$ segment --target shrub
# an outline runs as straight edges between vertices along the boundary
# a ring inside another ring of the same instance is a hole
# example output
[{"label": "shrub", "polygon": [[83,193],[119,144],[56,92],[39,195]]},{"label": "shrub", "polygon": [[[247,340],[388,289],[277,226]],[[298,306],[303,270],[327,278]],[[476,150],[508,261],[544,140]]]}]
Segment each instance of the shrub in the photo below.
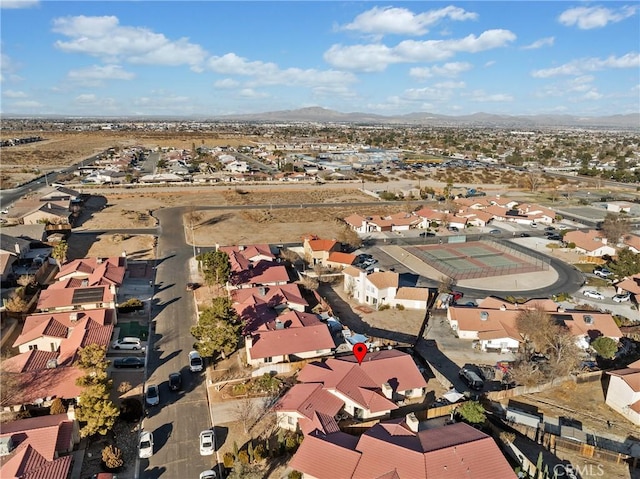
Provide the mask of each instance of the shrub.
[{"label": "shrub", "polygon": [[118,305],[118,310],[121,312],[128,312],[140,310],[144,307],[144,303],[140,299],[136,298],[131,298]]},{"label": "shrub", "polygon": [[116,469],[120,467],[124,464],[122,457],[122,451],[114,445],[109,445],[102,449],[102,460],[106,468],[111,469]]},{"label": "shrub", "polygon": [[390,305],[388,304],[383,304],[378,307],[378,311],[381,311],[390,309]]},{"label": "shrub", "polygon": [[235,457],[232,452],[226,452],[223,457],[223,461],[224,467],[229,469],[233,467],[235,461]]},{"label": "shrub", "polygon": [[264,445],[263,444],[259,444],[255,447],[254,452],[254,458],[256,462],[260,462],[266,458],[266,450]]},{"label": "shrub", "polygon": [[397,304],[396,307],[396,309],[401,310],[405,310],[405,309],[404,305],[400,304]]},{"label": "shrub", "polygon": [[292,470],[288,475],[288,479],[302,479],[302,473],[296,470]]},{"label": "shrub", "polygon": [[63,414],[67,412],[66,408],[64,404],[60,398],[55,398],[52,402],[50,409],[50,414],[52,415]]},{"label": "shrub", "polygon": [[238,461],[242,464],[249,464],[249,454],[244,450],[243,450],[239,452],[238,457]]}]

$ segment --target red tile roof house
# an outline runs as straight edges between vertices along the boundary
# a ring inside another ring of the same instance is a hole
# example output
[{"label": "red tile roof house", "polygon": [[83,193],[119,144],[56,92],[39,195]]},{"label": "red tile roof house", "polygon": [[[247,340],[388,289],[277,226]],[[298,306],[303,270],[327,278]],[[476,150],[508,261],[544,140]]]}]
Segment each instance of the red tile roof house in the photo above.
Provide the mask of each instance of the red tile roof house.
[{"label": "red tile roof house", "polygon": [[317,315],[310,313],[303,313],[296,311],[290,311],[277,317],[272,321],[261,324],[257,329],[245,335],[245,348],[247,355],[247,363],[252,366],[257,367],[267,364],[273,364],[302,359],[313,358],[330,355],[335,347],[335,343],[327,325],[321,321]]},{"label": "red tile roof house", "polygon": [[55,278],[58,281],[64,281],[74,278],[76,282],[68,283],[73,287],[80,287],[85,279],[84,286],[91,286],[114,285],[118,287],[122,285],[126,273],[127,259],[124,255],[119,257],[99,258],[94,257],[78,259],[63,264]]},{"label": "red tile roof house", "polygon": [[76,379],[84,373],[73,366],[78,350],[90,344],[96,344],[108,347],[113,333],[113,310],[98,310],[34,315],[27,317],[21,334],[14,343],[14,347],[18,347],[21,353],[3,361],[4,374],[14,374],[17,382],[24,386],[19,388],[15,395],[3,401],[2,407],[20,409],[23,405],[40,403],[47,406],[53,398],[76,399],[82,390],[74,384]]},{"label": "red tile roof house", "polygon": [[271,251],[269,244],[253,244],[255,245],[241,246],[217,246],[217,250],[225,252],[230,256],[236,254],[241,256],[250,262],[257,262],[262,260],[267,261],[275,261],[276,257]]},{"label": "red tile roof house", "polygon": [[231,273],[226,289],[231,290],[241,288],[253,288],[259,286],[271,285],[272,286],[285,284],[289,282],[289,276],[284,265],[279,264],[275,262],[276,258],[267,244],[259,244],[247,246],[217,246],[217,250],[227,253],[231,267]]},{"label": "red tile roof house", "polygon": [[393,307],[400,305],[410,309],[426,309],[430,293],[428,288],[404,287],[399,287],[399,274],[394,272],[375,272],[368,274],[364,271],[351,265],[343,270],[344,283],[343,288],[352,298],[361,304],[367,304],[378,309],[383,304],[387,304]]},{"label": "red tile roof house", "polygon": [[357,214],[353,214],[346,217],[342,220],[354,231],[358,233],[365,234],[370,232],[375,231],[375,227],[369,224],[366,217]]},{"label": "red tile roof house", "polygon": [[625,278],[619,282],[615,284],[616,289],[618,293],[629,292],[634,295],[635,302],[640,304],[640,274],[636,274]]},{"label": "red tile roof house", "polygon": [[292,310],[304,313],[309,305],[303,297],[298,285],[293,283],[269,287],[265,286],[232,290],[230,293],[233,306],[244,325],[244,332],[248,333],[256,330],[262,325],[273,320],[285,310]]},{"label": "red tile roof house", "polygon": [[[410,355],[396,350],[384,350],[377,352],[370,352],[360,366],[353,355],[307,364],[299,373],[297,379],[302,383],[321,384],[324,390],[332,394],[343,402],[343,411],[355,418],[366,420],[389,417],[391,411],[399,408],[396,402],[407,399],[423,401],[426,391],[427,383]],[[307,418],[311,418],[309,409],[302,411],[290,406],[302,401],[300,390],[296,390],[291,397],[284,396],[281,404],[277,409],[282,423],[284,415],[289,415],[297,419],[301,414]],[[309,394],[307,401],[313,404],[317,404],[313,399],[318,392],[313,388],[302,389]],[[319,412],[330,415],[333,410],[320,409]]]},{"label": "red tile roof house", "polygon": [[492,438],[484,433],[464,423],[460,423],[419,431],[415,416],[410,415],[405,418],[377,424],[359,437],[340,432],[325,434],[319,431],[307,435],[289,464],[291,468],[302,472],[304,478],[331,479],[363,479],[367,478],[390,479],[457,479],[469,477],[476,479],[515,479],[516,475]]},{"label": "red tile roof house", "polygon": [[617,412],[624,416],[635,425],[640,426],[640,360],[630,364],[625,368],[606,372],[610,377],[605,400],[606,404]]},{"label": "red tile roof house", "polygon": [[482,350],[516,351],[522,339],[516,325],[516,319],[521,311],[533,308],[539,308],[545,311],[559,324],[563,325],[576,339],[576,344],[582,348],[587,350],[591,341],[599,336],[607,336],[617,341],[622,337],[622,333],[616,324],[611,314],[591,311],[565,310],[557,306],[552,300],[531,300],[521,305],[515,305],[505,302],[499,304],[495,297],[489,300],[483,300],[480,307],[466,307],[450,306],[447,311],[447,315],[451,328],[456,331],[460,339],[478,340]]},{"label": "red tile roof house", "polygon": [[629,248],[632,252],[637,254],[640,253],[640,236],[632,234],[628,234],[623,237],[622,241],[623,245]]},{"label": "red tile roof house", "polygon": [[584,231],[574,230],[566,233],[564,237],[564,243],[574,243],[576,246],[575,250],[580,253],[584,254],[588,256],[601,257],[607,255],[614,256],[616,253],[616,247],[607,244],[607,240],[600,231],[594,230]]},{"label": "red tile roof house", "polygon": [[7,479],[11,478],[20,479],[67,479],[71,471],[72,459],[71,453],[80,439],[77,422],[72,409],[69,414],[64,414],[36,417],[0,424],[0,476]]},{"label": "red tile roof house", "polygon": [[335,240],[321,239],[314,235],[308,235],[303,238],[303,249],[305,261],[311,265],[319,264],[326,265],[326,262],[332,252],[341,252],[341,243]]},{"label": "red tile roof house", "polygon": [[115,285],[103,286],[81,287],[66,287],[77,280],[70,278],[65,281],[59,281],[52,284],[45,290],[42,291],[37,303],[37,310],[44,312],[56,312],[108,308],[114,309],[116,306],[116,289]]}]

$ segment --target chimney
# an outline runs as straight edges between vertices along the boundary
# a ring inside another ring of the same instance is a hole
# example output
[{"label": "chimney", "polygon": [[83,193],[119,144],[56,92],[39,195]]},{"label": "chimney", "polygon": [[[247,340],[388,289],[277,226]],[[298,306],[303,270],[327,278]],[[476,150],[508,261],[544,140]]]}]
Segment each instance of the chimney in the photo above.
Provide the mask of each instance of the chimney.
[{"label": "chimney", "polygon": [[77,321],[79,316],[78,312],[71,312],[69,315],[69,320],[73,322]]},{"label": "chimney", "polygon": [[21,252],[20,247],[18,243],[15,243],[15,252],[20,256],[21,256]]},{"label": "chimney", "polygon": [[565,313],[565,308],[562,306],[558,306],[557,311],[559,313]]},{"label": "chimney", "polygon": [[412,432],[416,433],[418,432],[419,422],[414,412],[408,414],[405,418],[405,422],[409,428]]},{"label": "chimney", "polygon": [[51,204],[49,201],[47,204],[47,208],[50,209],[52,208]]},{"label": "chimney", "polygon": [[484,321],[488,320],[489,314],[487,311],[481,311],[480,314],[480,318],[483,322]]},{"label": "chimney", "polygon": [[96,257],[96,264],[102,264],[103,262],[103,258],[98,257],[97,259]]},{"label": "chimney", "polygon": [[386,382],[382,384],[382,391],[384,396],[388,399],[392,399],[393,395],[393,390],[389,383],[387,382]]},{"label": "chimney", "polygon": [[275,323],[276,330],[282,330],[286,328],[284,328],[284,324],[281,320],[277,319],[276,318]]},{"label": "chimney", "polygon": [[81,283],[81,287],[88,287],[89,283],[88,284],[88,279],[82,279]]},{"label": "chimney", "polygon": [[239,251],[243,251],[245,250],[245,246],[241,245],[238,246]]},{"label": "chimney", "polygon": [[507,309],[505,304],[502,304],[500,307],[500,311],[506,311],[506,309]]},{"label": "chimney", "polygon": [[266,294],[266,288],[264,286],[260,286],[262,287],[259,287],[259,296],[265,296]]}]

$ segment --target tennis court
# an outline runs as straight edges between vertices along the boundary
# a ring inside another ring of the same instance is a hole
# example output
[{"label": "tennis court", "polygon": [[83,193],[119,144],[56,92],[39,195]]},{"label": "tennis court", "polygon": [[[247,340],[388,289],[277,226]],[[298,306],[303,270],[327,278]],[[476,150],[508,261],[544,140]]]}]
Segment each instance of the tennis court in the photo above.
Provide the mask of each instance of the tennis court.
[{"label": "tennis court", "polygon": [[410,253],[449,277],[457,280],[516,274],[548,270],[550,261],[545,256],[512,243],[487,240],[462,243],[456,243],[425,245],[404,248]]}]

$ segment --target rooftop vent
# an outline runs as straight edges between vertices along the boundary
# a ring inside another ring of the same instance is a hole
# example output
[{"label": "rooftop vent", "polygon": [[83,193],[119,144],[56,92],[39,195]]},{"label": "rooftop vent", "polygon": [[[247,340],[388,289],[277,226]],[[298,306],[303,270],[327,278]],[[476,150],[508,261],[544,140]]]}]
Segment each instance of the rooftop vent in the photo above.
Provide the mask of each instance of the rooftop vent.
[{"label": "rooftop vent", "polygon": [[281,320],[277,319],[276,318],[275,323],[276,330],[283,330],[284,328],[284,324]]},{"label": "rooftop vent", "polygon": [[489,315],[490,314],[486,311],[481,311],[480,314],[480,319],[484,321],[486,321],[488,319]]},{"label": "rooftop vent", "polygon": [[594,324],[594,320],[593,316],[589,315],[585,315],[584,314],[583,319],[586,325],[587,324]]},{"label": "rooftop vent", "polygon": [[73,322],[78,320],[79,318],[79,313],[77,312],[71,312],[69,315],[69,320]]},{"label": "rooftop vent", "polygon": [[14,448],[14,444],[11,436],[6,436],[8,437],[4,437],[0,438],[0,456],[4,456],[8,455],[12,452]]},{"label": "rooftop vent", "polygon": [[53,369],[57,368],[58,365],[56,357],[51,359],[49,359],[46,363],[46,369]]}]

